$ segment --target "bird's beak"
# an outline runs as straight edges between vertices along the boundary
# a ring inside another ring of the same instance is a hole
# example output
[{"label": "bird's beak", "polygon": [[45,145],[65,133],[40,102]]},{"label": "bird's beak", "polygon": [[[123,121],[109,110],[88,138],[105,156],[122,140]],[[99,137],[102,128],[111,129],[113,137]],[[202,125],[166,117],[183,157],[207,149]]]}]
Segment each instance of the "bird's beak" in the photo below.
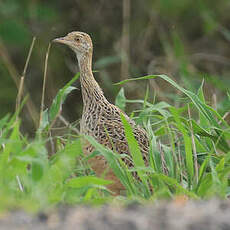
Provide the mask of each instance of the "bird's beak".
[{"label": "bird's beak", "polygon": [[59,37],[61,38],[57,38],[51,41],[53,42],[67,44],[68,45],[70,41],[67,37]]}]

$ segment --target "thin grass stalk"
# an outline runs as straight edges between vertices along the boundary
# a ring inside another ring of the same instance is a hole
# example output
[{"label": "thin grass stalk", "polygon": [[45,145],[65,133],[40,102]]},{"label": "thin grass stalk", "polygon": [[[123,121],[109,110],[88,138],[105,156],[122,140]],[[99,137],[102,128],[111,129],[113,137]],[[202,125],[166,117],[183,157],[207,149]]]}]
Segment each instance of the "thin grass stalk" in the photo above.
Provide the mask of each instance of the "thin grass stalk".
[{"label": "thin grass stalk", "polygon": [[191,117],[191,113],[189,103],[188,106],[188,113],[190,126],[191,132],[192,145],[194,158],[194,165],[195,171],[195,175],[196,185],[198,182],[198,167],[197,154],[195,140],[193,130],[192,122]]},{"label": "thin grass stalk", "polygon": [[65,125],[67,126],[65,127],[67,127],[73,131],[77,134],[80,135],[80,131],[76,128],[71,125],[71,123],[69,123],[60,113],[58,117],[61,122]]},{"label": "thin grass stalk", "polygon": [[183,173],[182,158],[180,148],[180,141],[177,142],[178,150],[178,160],[179,168],[178,166],[179,170],[180,176],[179,174],[180,178],[180,184],[183,185],[182,181],[183,183]]},{"label": "thin grass stalk", "polygon": [[149,79],[149,84],[151,88],[154,93],[153,100],[152,104],[154,104],[154,103],[156,100],[156,96],[157,94],[157,98],[161,101],[164,101],[168,103],[170,102],[169,100],[161,90],[159,86],[156,81],[155,81],[151,79]]},{"label": "thin grass stalk", "polygon": [[[16,111],[20,108],[21,100],[23,93],[24,80],[25,78],[28,66],[31,56],[33,49],[36,39],[36,37],[33,37],[32,43],[31,43],[28,55],[26,61],[23,71],[22,76],[21,74],[20,82],[19,86],[18,93],[16,100]],[[17,116],[17,118],[16,121],[18,118]]]},{"label": "thin grass stalk", "polygon": [[42,96],[41,101],[40,112],[39,127],[40,127],[42,120],[42,118],[44,107],[45,90],[47,77],[47,73],[48,61],[49,53],[51,45],[51,43],[49,43],[48,48],[46,54],[45,63],[44,72],[43,81]]},{"label": "thin grass stalk", "polygon": [[[19,74],[14,64],[11,60],[10,56],[2,40],[0,38],[0,57],[2,61],[9,73],[15,84],[19,91],[20,84],[20,82],[18,79]],[[33,122],[35,127],[37,127],[37,123],[39,116],[35,106],[33,102],[29,96],[27,101],[26,106]],[[29,93],[25,86],[24,87],[24,91],[29,95]],[[31,45],[33,43],[32,41]]]},{"label": "thin grass stalk", "polygon": [[217,109],[217,96],[215,92],[212,96],[213,103],[213,107],[216,111]]},{"label": "thin grass stalk", "polygon": [[230,114],[229,110],[228,112],[226,112],[222,118],[223,119],[219,121],[218,124],[220,125],[222,122],[222,120],[225,120],[228,116]]},{"label": "thin grass stalk", "polygon": [[121,71],[121,78],[124,79],[129,75],[130,55],[130,17],[130,13],[131,1],[129,0],[123,0],[123,24],[122,28],[121,47],[122,54]]},{"label": "thin grass stalk", "polygon": [[173,158],[174,162],[174,174],[177,179],[177,172],[179,169],[177,164],[176,149],[175,144],[175,140],[172,129],[170,127],[167,118],[165,121],[167,129],[168,129],[170,144],[172,151]]},{"label": "thin grass stalk", "polygon": [[149,96],[149,84],[147,84],[146,89],[146,91],[143,105],[143,110],[146,108],[146,104],[148,100]]},{"label": "thin grass stalk", "polygon": [[[1,146],[3,149],[4,150],[5,149],[5,145],[6,144],[2,143]],[[0,137],[2,137],[2,132],[3,132],[1,128],[0,130]]]},{"label": "thin grass stalk", "polygon": [[163,152],[162,148],[160,140],[158,143],[160,154],[161,160],[162,172],[166,175],[168,175],[168,170],[167,165],[165,160],[164,151]]},{"label": "thin grass stalk", "polygon": [[174,164],[174,172],[175,178],[178,178],[180,175],[179,176],[180,172],[180,168],[178,164],[178,157],[176,153],[176,148],[175,143],[172,143],[171,141],[170,145],[172,149],[172,152]]},{"label": "thin grass stalk", "polygon": [[[21,76],[19,86],[18,92],[16,100],[16,106],[15,110],[18,111],[20,107],[22,95],[23,95],[23,89],[24,81],[25,77],[23,76]],[[16,120],[18,120],[19,113],[18,112]]]},{"label": "thin grass stalk", "polygon": [[49,127],[48,131],[50,131],[54,125],[57,119],[61,114],[61,110],[59,110],[58,113],[51,123]]},{"label": "thin grass stalk", "polygon": [[28,66],[31,56],[33,49],[36,39],[36,37],[33,37],[33,38],[29,51],[26,61],[23,72],[22,76],[25,76],[27,71]]},{"label": "thin grass stalk", "polygon": [[16,179],[20,190],[22,192],[24,192],[24,189],[20,179],[18,175],[16,175]]}]

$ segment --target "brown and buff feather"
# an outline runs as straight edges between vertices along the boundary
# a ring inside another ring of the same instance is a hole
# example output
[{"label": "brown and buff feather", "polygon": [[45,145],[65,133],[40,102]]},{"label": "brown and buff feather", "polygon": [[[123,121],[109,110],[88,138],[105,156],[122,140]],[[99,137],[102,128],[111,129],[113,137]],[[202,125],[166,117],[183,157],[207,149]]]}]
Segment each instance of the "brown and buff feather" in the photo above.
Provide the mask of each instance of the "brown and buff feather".
[{"label": "brown and buff feather", "polygon": [[[80,70],[80,79],[82,91],[83,105],[83,112],[80,127],[81,134],[92,136],[101,144],[120,154],[126,154],[130,155],[128,144],[125,136],[123,124],[120,115],[122,113],[133,129],[134,135],[139,145],[146,165],[148,165],[148,152],[149,144],[147,135],[144,129],[136,125],[134,121],[129,118],[126,114],[117,107],[107,101],[100,87],[94,78],[92,71],[92,57],[93,47],[91,39],[88,34],[81,32],[71,32],[66,37],[55,39],[54,41],[66,44],[76,53]],[[97,175],[100,176],[107,170],[105,178],[115,182],[107,187],[116,194],[119,194],[124,188],[120,181],[114,174],[111,169],[108,169],[108,165],[105,159],[102,155],[98,155],[88,161]],[[83,152],[88,155],[93,152],[94,147],[84,140]],[[130,168],[133,167],[133,161],[127,158],[122,159]]]}]

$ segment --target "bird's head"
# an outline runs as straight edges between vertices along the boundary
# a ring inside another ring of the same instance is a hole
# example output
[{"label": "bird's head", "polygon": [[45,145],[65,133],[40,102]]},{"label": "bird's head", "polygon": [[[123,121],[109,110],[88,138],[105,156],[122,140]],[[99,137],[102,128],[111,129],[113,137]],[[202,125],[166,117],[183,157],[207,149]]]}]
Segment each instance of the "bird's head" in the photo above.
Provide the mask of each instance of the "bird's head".
[{"label": "bird's head", "polygon": [[57,38],[52,41],[64,44],[68,46],[76,53],[78,58],[83,56],[88,53],[91,53],[93,49],[92,41],[89,35],[83,32],[74,31],[74,32],[69,33],[64,37]]}]

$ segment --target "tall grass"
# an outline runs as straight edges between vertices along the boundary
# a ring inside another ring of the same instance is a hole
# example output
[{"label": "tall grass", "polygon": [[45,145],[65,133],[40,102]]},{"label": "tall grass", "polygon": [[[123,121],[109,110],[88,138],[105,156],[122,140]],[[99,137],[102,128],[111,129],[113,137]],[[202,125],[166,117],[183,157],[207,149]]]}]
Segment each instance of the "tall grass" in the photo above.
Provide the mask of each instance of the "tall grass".
[{"label": "tall grass", "polygon": [[[61,109],[67,95],[75,88],[70,85],[80,76],[77,75],[59,91],[50,108],[42,111],[42,118],[36,135],[32,140],[20,132],[21,121],[18,117],[19,109],[14,115],[7,115],[0,120],[0,209],[11,207],[22,207],[30,210],[37,211],[58,204],[72,204],[81,203],[102,204],[116,199],[126,201],[134,199],[142,201],[163,198],[173,198],[178,195],[185,195],[191,198],[207,198],[214,196],[225,198],[229,195],[230,153],[229,141],[230,137],[230,127],[221,114],[206,103],[201,85],[197,92],[192,92],[182,87],[165,75],[148,76],[122,81],[119,85],[134,80],[146,80],[156,78],[161,78],[183,93],[188,100],[186,104],[177,108],[165,102],[151,103],[148,99],[148,91],[144,100],[129,100],[125,98],[122,88],[115,102],[124,109],[127,103],[138,103],[142,105],[141,109],[134,112],[133,120],[144,126],[148,132],[150,145],[149,156],[149,167],[145,166],[138,144],[133,134],[132,128],[122,115],[125,133],[134,163],[134,168],[128,168],[122,161],[120,156],[98,143],[90,136],[81,137],[73,133],[71,128],[68,128],[66,134],[61,136],[51,136],[50,132],[61,113]],[[95,176],[93,171],[87,166],[87,158],[82,154],[81,138],[87,139],[95,148],[92,158],[95,154],[102,154],[106,159],[109,165],[125,187],[126,194],[116,198],[105,186],[113,182]],[[136,180],[133,176],[132,171],[136,171],[141,180]],[[50,153],[47,146],[51,141],[54,147]]]}]

